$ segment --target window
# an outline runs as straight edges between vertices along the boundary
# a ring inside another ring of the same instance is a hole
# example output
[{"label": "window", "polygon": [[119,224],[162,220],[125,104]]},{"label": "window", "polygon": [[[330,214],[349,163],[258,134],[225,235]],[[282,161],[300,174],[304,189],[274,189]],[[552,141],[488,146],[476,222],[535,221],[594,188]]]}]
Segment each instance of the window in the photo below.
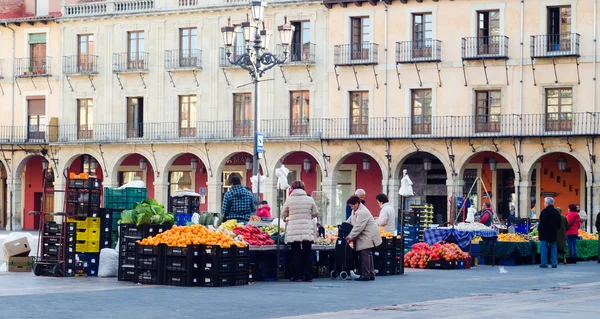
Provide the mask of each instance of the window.
[{"label": "window", "polygon": [[250,93],[238,93],[234,95],[234,133],[233,131],[234,136],[250,136],[252,132],[252,122],[253,118],[252,103],[252,97]]},{"label": "window", "polygon": [[370,41],[371,43],[370,25],[371,25],[369,17],[351,17],[351,59],[369,59],[370,55]]},{"label": "window", "polygon": [[47,63],[46,58],[46,33],[38,33],[36,34],[29,34],[29,55],[30,59],[28,67],[28,73],[37,75],[46,74],[46,67]]},{"label": "window", "polygon": [[128,69],[145,69],[145,60],[144,52],[145,48],[144,43],[144,31],[132,31],[128,33]]},{"label": "window", "polygon": [[180,63],[179,67],[189,67],[196,66],[198,57],[197,46],[197,37],[198,33],[197,28],[181,28],[180,31],[180,54],[179,59]]},{"label": "window", "polygon": [[290,108],[291,114],[290,119],[291,135],[303,135],[308,134],[308,129],[310,113],[310,95],[309,91],[291,91],[290,94]]},{"label": "window", "polygon": [[476,91],[476,132],[500,132],[501,100],[501,90],[494,90],[492,91]]},{"label": "window", "polygon": [[369,91],[357,91],[350,93],[350,134],[368,134],[368,124],[369,118],[368,112],[369,96],[368,98]]},{"label": "window", "polygon": [[49,0],[36,0],[35,2],[36,8],[36,12],[35,10],[36,16],[47,16],[49,13]]},{"label": "window", "polygon": [[412,134],[431,134],[432,106],[431,108],[432,98],[432,93],[431,89],[416,89],[412,90],[411,105],[412,127]]},{"label": "window", "polygon": [[39,97],[35,96],[33,97],[28,97],[28,115],[27,119],[28,131],[28,139],[33,140],[44,140],[45,138],[46,123],[45,112],[45,97]]},{"label": "window", "polygon": [[546,131],[571,131],[572,129],[573,106],[572,93],[572,88],[558,88],[554,89],[546,89]]},{"label": "window", "polygon": [[245,51],[246,46],[243,29],[242,27],[238,25],[235,29],[234,47],[232,49],[232,57],[234,58],[242,55],[246,53],[246,49]]},{"label": "window", "polygon": [[90,139],[93,134],[93,127],[92,129],[93,121],[93,99],[78,99],[78,139]]},{"label": "window", "polygon": [[188,95],[184,96],[179,96],[179,117],[180,129],[179,131],[180,137],[192,137],[196,135],[196,111],[197,101],[196,95]]},{"label": "window", "polygon": [[174,193],[178,191],[189,190],[193,190],[194,188],[192,177],[192,171],[169,171],[169,178],[170,196],[173,196]]},{"label": "window", "polygon": [[128,138],[136,138],[143,137],[143,113],[144,99],[140,97],[128,97],[127,100],[127,134]]},{"label": "window", "polygon": [[433,22],[433,18],[431,13],[419,13],[417,14],[413,14],[413,31],[412,29],[413,37],[413,57],[431,57],[432,55]]},{"label": "window", "polygon": [[548,10],[548,51],[571,51],[571,6],[563,6],[561,7],[549,7]]},{"label": "window", "polygon": [[498,10],[491,11],[477,11],[478,21],[478,55],[493,54],[498,54],[500,49],[500,14]]},{"label": "window", "polygon": [[88,72],[95,71],[94,66],[94,55],[95,51],[94,40],[94,34],[85,34],[81,35],[78,35],[78,72]]},{"label": "window", "polygon": [[291,46],[290,59],[291,62],[306,61],[310,61],[310,21],[302,21],[298,22],[293,22],[292,24],[295,28],[293,36],[293,42]]},{"label": "window", "polygon": [[[95,176],[97,171],[98,164],[95,158],[92,157],[88,155],[84,155],[83,157],[82,164],[82,168],[81,172],[86,173],[92,176]],[[96,168],[93,167],[96,166]]]}]

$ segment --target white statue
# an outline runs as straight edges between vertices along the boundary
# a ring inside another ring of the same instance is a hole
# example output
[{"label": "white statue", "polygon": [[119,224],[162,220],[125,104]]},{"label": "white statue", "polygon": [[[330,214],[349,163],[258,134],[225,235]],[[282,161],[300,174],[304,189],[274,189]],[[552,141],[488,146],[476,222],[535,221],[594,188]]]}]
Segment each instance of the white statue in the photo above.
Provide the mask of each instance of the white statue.
[{"label": "white statue", "polygon": [[[250,180],[251,180],[252,186],[252,191],[253,193],[257,193],[258,185],[257,180],[257,176],[255,175],[256,176],[252,176]],[[266,179],[266,177],[261,175],[260,178],[260,186],[259,193],[264,193],[265,189]]]},{"label": "white statue", "polygon": [[413,183],[407,173],[407,169],[403,169],[403,177],[401,180],[401,186],[399,192],[400,195],[405,197],[410,196],[414,196],[414,195],[412,187]]},{"label": "white statue", "polygon": [[290,186],[288,183],[287,177],[290,171],[282,164],[280,168],[276,169],[276,175],[278,180],[277,181],[278,189],[286,189]]}]

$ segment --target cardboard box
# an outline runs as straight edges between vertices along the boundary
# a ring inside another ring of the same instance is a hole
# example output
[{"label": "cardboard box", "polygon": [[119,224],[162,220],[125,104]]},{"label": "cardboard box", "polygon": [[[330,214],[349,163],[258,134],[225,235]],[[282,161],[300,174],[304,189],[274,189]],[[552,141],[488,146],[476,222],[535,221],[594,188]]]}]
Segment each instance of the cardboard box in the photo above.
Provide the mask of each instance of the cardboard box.
[{"label": "cardboard box", "polygon": [[27,238],[23,237],[15,240],[6,242],[3,244],[3,248],[4,256],[13,257],[27,257],[30,253],[31,249]]},{"label": "cardboard box", "polygon": [[7,271],[10,272],[31,272],[32,270],[33,262],[31,257],[17,257],[5,256],[4,258],[7,265]]}]

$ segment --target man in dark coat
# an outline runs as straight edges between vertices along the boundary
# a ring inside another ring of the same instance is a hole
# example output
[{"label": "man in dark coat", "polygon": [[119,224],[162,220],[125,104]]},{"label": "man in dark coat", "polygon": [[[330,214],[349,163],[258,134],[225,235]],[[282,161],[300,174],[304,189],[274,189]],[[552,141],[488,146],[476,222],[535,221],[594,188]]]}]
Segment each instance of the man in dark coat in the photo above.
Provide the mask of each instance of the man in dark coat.
[{"label": "man in dark coat", "polygon": [[561,225],[561,216],[557,209],[554,208],[554,199],[551,197],[546,197],[544,203],[545,207],[540,214],[538,229],[539,231],[540,248],[541,252],[541,268],[548,268],[548,246],[550,246],[550,251],[552,268],[557,268],[558,261],[557,258],[557,233]]}]

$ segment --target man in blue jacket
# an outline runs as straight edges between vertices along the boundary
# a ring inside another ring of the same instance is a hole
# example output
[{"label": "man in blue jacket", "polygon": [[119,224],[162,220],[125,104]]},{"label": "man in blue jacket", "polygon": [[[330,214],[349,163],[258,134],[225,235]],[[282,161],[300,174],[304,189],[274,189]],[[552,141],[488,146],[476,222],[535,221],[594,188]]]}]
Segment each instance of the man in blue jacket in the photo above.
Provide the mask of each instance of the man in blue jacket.
[{"label": "man in blue jacket", "polygon": [[[361,201],[361,202],[364,206],[366,203],[364,199],[366,195],[366,192],[362,189],[358,189],[355,191],[355,195],[359,197]],[[346,220],[351,216],[352,212],[352,208],[348,205],[346,207]]]}]

